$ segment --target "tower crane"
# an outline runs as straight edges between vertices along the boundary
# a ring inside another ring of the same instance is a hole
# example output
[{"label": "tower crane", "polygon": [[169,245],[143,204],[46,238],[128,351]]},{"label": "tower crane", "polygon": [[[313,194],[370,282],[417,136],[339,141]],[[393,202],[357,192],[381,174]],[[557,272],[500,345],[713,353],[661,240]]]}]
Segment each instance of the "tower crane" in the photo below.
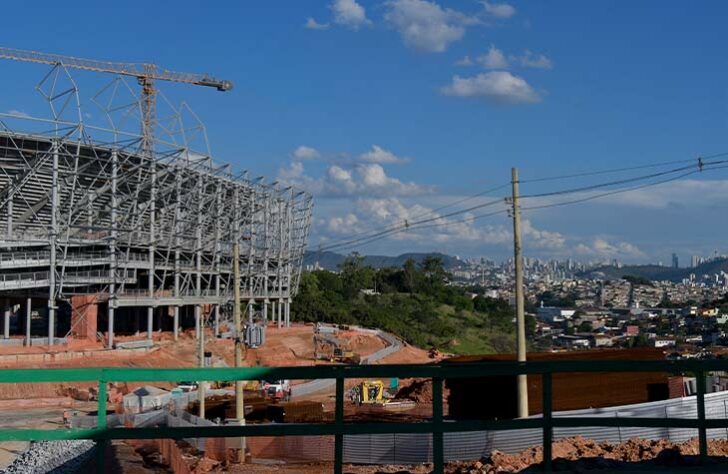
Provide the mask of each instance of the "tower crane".
[{"label": "tower crane", "polygon": [[142,97],[141,103],[143,148],[146,152],[151,153],[156,106],[156,92],[155,81],[159,80],[211,87],[223,92],[231,90],[233,86],[231,81],[217,79],[207,74],[186,73],[170,71],[150,63],[128,63],[94,60],[27,50],[0,47],[0,59],[5,59],[53,65],[60,65],[69,68],[135,77],[141,87]]}]

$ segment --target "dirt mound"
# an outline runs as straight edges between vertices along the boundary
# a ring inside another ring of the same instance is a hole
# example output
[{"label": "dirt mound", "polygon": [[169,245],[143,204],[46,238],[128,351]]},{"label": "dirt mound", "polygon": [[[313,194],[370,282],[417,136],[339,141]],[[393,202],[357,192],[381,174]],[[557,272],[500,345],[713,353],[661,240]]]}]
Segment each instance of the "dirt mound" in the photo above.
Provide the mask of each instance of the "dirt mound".
[{"label": "dirt mound", "polygon": [[395,399],[403,400],[404,399],[415,401],[417,403],[432,403],[433,399],[432,383],[430,379],[415,379],[410,383],[401,387],[395,396]]},{"label": "dirt mound", "polygon": [[[595,470],[615,470],[634,469],[638,462],[641,467],[676,466],[692,465],[698,463],[698,440],[694,439],[681,443],[676,443],[666,440],[646,440],[634,438],[620,444],[600,443],[579,436],[568,438],[553,443],[554,470],[568,471]],[[472,474],[504,472],[540,472],[543,453],[542,446],[535,446],[517,454],[508,454],[497,451],[492,452],[489,457],[475,463],[455,463],[451,472],[455,474]],[[728,440],[710,440],[709,445],[709,456],[728,456]]]}]

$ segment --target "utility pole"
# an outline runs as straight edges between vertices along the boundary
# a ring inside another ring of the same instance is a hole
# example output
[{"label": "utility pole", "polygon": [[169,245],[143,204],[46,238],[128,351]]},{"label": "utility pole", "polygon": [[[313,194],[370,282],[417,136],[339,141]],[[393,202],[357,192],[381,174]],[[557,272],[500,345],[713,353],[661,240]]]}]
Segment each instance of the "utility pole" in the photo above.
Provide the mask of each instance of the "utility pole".
[{"label": "utility pole", "polygon": [[[517,324],[517,358],[518,362],[526,362],[526,355],[525,319],[524,308],[523,281],[523,265],[521,239],[518,172],[517,168],[512,168],[512,207],[514,239],[515,281],[516,318]],[[519,374],[517,383],[518,403],[518,417],[523,418],[528,416],[528,397],[527,374]]]},{"label": "utility pole", "polygon": [[[234,352],[235,360],[235,367],[238,368],[242,366],[242,352],[243,336],[240,307],[241,303],[239,258],[240,254],[239,243],[235,242],[233,246],[234,295],[234,310],[235,340]],[[245,425],[243,380],[235,380],[236,418],[241,426]],[[241,447],[238,457],[238,462],[244,462],[246,446],[245,437],[241,437]]]},{"label": "utility pole", "polygon": [[[195,308],[197,320],[199,321],[199,339],[198,343],[199,355],[199,368],[205,368],[205,348],[204,344],[205,340],[204,333],[204,319],[201,305],[196,305]],[[198,402],[199,404],[198,417],[205,419],[205,398],[206,396],[205,381],[198,381]]]}]

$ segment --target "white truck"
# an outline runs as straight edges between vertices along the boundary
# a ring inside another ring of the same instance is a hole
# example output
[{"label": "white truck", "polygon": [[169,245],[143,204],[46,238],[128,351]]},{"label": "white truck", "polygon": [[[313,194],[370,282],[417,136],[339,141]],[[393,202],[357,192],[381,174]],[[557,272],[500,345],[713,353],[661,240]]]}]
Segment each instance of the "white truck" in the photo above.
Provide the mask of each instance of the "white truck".
[{"label": "white truck", "polygon": [[289,401],[291,397],[291,389],[289,380],[262,380],[260,384],[263,397],[281,401]]}]

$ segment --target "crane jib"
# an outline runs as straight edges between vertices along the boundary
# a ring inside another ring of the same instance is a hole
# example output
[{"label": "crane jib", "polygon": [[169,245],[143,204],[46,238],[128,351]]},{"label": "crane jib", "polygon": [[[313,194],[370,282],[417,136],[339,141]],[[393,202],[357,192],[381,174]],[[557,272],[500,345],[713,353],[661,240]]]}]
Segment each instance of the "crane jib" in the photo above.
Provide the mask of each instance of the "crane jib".
[{"label": "crane jib", "polygon": [[215,88],[219,91],[230,91],[234,86],[231,81],[216,79],[205,74],[182,73],[165,70],[153,64],[123,63],[93,60],[61,55],[43,53],[35,51],[0,47],[0,59],[8,59],[20,61],[54,65],[61,65],[65,67],[90,71],[117,74],[144,78],[211,87]]}]

